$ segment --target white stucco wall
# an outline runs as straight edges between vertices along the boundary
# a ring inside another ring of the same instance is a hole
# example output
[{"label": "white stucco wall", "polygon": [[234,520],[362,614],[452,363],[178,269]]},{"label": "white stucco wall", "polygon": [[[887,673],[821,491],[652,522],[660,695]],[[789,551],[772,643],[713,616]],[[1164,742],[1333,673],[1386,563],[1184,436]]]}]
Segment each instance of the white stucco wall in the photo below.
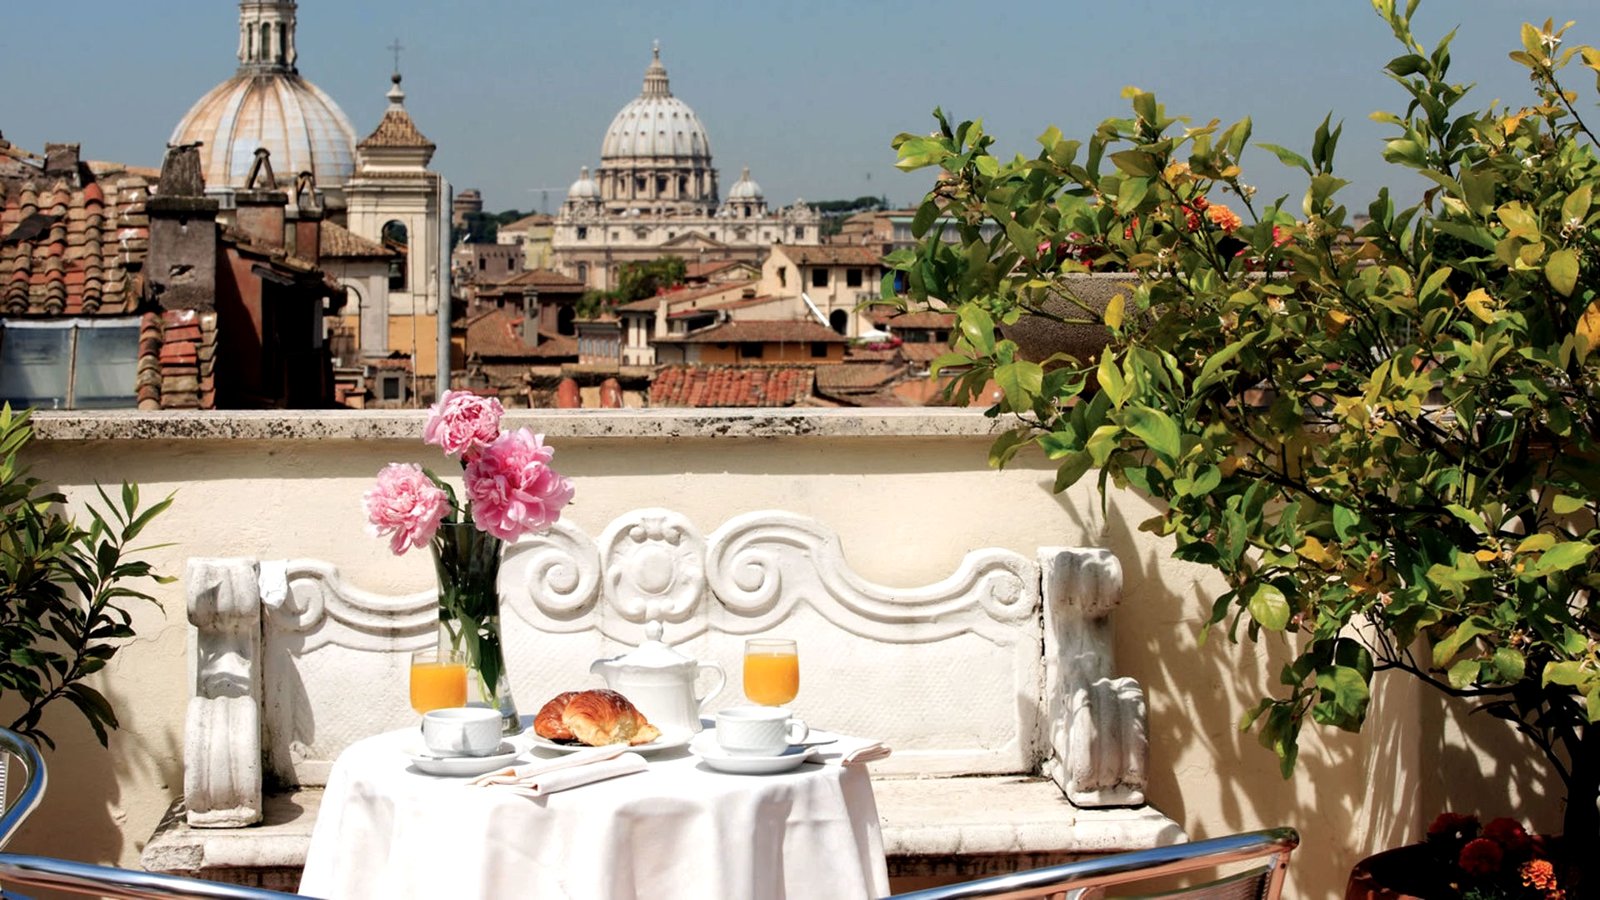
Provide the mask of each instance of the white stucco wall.
[{"label": "white stucco wall", "polygon": [[[1140,679],[1150,700],[1151,801],[1198,838],[1280,824],[1299,828],[1304,844],[1293,863],[1289,897],[1337,898],[1351,863],[1366,852],[1414,838],[1446,801],[1441,762],[1452,766],[1450,804],[1467,812],[1532,814],[1543,831],[1559,826],[1549,784],[1532,778],[1529,751],[1491,723],[1493,754],[1486,755],[1458,727],[1460,715],[1406,681],[1388,680],[1362,736],[1307,732],[1295,778],[1281,780],[1274,757],[1235,726],[1246,707],[1275,684],[1282,657],[1275,646],[1233,645],[1219,632],[1200,648],[1197,629],[1219,588],[1208,571],[1171,560],[1165,543],[1136,528],[1155,511],[1146,499],[1119,493],[1103,511],[1091,477],[1064,497],[1049,493],[1052,472],[1041,458],[1025,458],[1002,473],[985,467],[989,420],[963,410],[785,411],[758,414],[624,411],[518,414],[508,420],[543,431],[557,449],[555,463],[578,487],[569,515],[592,534],[627,509],[663,505],[686,513],[707,533],[738,512],[777,507],[817,518],[836,530],[856,570],[881,583],[919,583],[947,574],[972,547],[999,546],[1030,554],[1041,544],[1104,545],[1116,551],[1126,571],[1126,600],[1116,619],[1117,671]],[[359,500],[378,468],[392,460],[446,465],[420,438],[422,413],[45,415],[28,456],[34,472],[81,504],[97,483],[137,480],[148,499],[176,492],[176,503],[146,532],[158,570],[177,576],[189,556],[313,557],[334,561],[357,587],[390,592],[426,589],[433,578],[426,553],[393,558],[384,543],[366,536]],[[163,606],[137,608],[135,638],[97,680],[124,724],[103,751],[74,711],[60,706],[45,721],[60,748],[48,754],[52,787],[43,807],[12,848],[129,866],[182,785],[181,745],[188,684],[184,596],[177,583],[155,589]]]}]

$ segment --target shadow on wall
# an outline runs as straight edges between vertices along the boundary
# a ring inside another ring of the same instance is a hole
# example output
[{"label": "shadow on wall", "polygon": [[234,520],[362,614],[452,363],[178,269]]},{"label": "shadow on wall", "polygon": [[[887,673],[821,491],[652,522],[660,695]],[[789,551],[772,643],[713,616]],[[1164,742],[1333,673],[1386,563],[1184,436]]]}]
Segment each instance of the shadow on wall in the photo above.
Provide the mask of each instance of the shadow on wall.
[{"label": "shadow on wall", "polygon": [[[178,711],[160,709],[159,701],[170,691],[148,693],[118,682],[116,673],[126,654],[153,652],[181,657],[184,652],[184,634],[158,628],[125,647],[91,683],[107,697],[122,724],[118,730],[110,732],[108,747],[102,747],[81,715],[65,701],[53,703],[45,715],[43,726],[56,743],[56,749],[42,748],[48,779],[44,801],[6,849],[12,852],[44,855],[101,864],[114,864],[137,855],[143,837],[151,831],[145,822],[153,811],[127,807],[119,785],[133,783],[153,784],[169,799],[180,794],[183,774],[180,738],[162,728],[141,728],[141,719],[160,721],[173,715],[182,716],[181,697]],[[42,889],[29,895],[41,898],[77,896]]]},{"label": "shadow on wall", "polygon": [[[1351,867],[1366,854],[1420,839],[1429,820],[1446,808],[1488,816],[1532,814],[1534,828],[1559,831],[1559,785],[1531,744],[1486,714],[1468,716],[1465,703],[1451,702],[1404,673],[1378,673],[1369,720],[1357,735],[1305,723],[1295,779],[1281,779],[1275,754],[1259,744],[1256,730],[1240,731],[1239,714],[1280,691],[1279,672],[1290,658],[1288,636],[1265,636],[1259,644],[1229,641],[1227,621],[1202,637],[1202,625],[1224,584],[1211,569],[1178,561],[1147,548],[1142,556],[1134,534],[1143,517],[1156,515],[1159,508],[1129,492],[1108,506],[1100,542],[1117,553],[1124,566],[1124,599],[1116,630],[1117,672],[1138,678],[1149,700],[1150,800],[1198,839],[1281,824],[1299,829],[1303,848],[1294,857],[1286,896],[1340,898]],[[1100,500],[1092,486],[1057,498],[1067,518],[1091,535],[1084,503],[1098,515]],[[1214,793],[1199,794],[1199,784],[1214,784]],[[1194,766],[1206,766],[1205,778],[1195,778]]]}]

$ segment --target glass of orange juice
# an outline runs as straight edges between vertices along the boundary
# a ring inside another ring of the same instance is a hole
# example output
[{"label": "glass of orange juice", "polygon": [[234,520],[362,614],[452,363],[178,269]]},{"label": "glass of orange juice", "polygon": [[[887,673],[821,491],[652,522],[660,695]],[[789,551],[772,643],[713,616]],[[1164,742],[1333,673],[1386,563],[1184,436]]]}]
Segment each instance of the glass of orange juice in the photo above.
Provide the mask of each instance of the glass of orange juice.
[{"label": "glass of orange juice", "polygon": [[798,694],[799,674],[797,649],[795,640],[760,638],[746,640],[743,673],[744,691],[748,699],[757,704],[775,706],[792,702]]},{"label": "glass of orange juice", "polygon": [[409,682],[411,707],[420,714],[436,709],[466,706],[467,682],[467,661],[463,653],[446,649],[431,648],[412,653]]}]

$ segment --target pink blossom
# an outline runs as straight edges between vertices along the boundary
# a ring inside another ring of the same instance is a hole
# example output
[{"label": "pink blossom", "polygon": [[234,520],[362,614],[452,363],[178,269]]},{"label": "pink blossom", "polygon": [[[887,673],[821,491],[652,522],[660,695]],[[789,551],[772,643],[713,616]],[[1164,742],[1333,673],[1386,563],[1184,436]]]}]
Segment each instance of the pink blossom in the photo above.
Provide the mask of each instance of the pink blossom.
[{"label": "pink blossom", "polygon": [[503,540],[512,541],[526,534],[545,531],[557,520],[563,507],[572,499],[573,489],[569,481],[549,466],[554,450],[543,443],[543,437],[524,428],[502,435],[467,464],[464,475],[465,491],[471,503],[473,521],[480,530]]},{"label": "pink blossom", "polygon": [[424,431],[424,442],[438,445],[449,455],[469,459],[500,436],[500,423],[504,410],[499,400],[479,396],[466,391],[451,391],[447,390],[431,409]]},{"label": "pink blossom", "polygon": [[429,543],[449,508],[448,495],[431,481],[418,465],[393,463],[387,466],[378,473],[376,486],[363,495],[363,504],[369,520],[369,532],[374,536],[389,535],[391,550],[396,554],[404,554],[408,549],[424,547]]}]

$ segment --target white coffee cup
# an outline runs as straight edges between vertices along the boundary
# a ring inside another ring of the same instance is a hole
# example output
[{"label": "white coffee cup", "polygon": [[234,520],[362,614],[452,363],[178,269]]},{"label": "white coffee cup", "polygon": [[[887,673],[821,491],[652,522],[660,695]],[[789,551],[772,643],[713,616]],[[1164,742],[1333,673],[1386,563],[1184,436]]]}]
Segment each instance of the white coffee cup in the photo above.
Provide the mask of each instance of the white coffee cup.
[{"label": "white coffee cup", "polygon": [[740,706],[721,710],[716,715],[716,740],[725,753],[735,756],[777,756],[783,754],[790,745],[803,741],[809,733],[807,725],[800,719],[792,716],[788,710],[780,707]]},{"label": "white coffee cup", "polygon": [[482,707],[463,707],[432,710],[423,715],[421,728],[424,744],[430,753],[441,756],[462,756],[481,757],[493,754],[502,742],[502,720],[498,710]]}]

